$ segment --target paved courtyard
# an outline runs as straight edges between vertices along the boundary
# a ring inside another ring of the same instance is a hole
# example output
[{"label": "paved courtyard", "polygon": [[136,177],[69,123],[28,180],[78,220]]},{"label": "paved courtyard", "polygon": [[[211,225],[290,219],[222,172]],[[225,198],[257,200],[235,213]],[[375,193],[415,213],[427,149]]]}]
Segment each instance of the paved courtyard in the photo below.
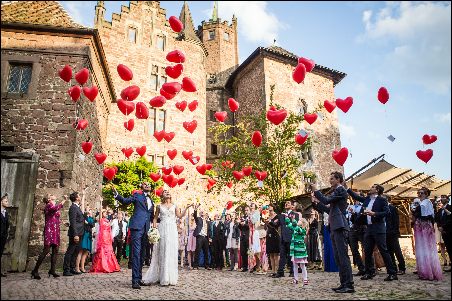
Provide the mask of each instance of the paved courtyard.
[{"label": "paved courtyard", "polygon": [[[434,299],[451,300],[451,273],[446,274],[447,279],[441,282],[431,281],[419,281],[410,268],[408,274],[399,277],[400,281],[388,282],[383,281],[385,274],[381,272],[372,281],[363,281],[357,278],[355,280],[356,293],[344,295],[332,292],[330,288],[338,285],[338,273],[326,273],[319,271],[309,271],[310,284],[306,287],[291,284],[291,278],[273,279],[263,275],[252,275],[248,273],[221,271],[208,271],[202,270],[196,271],[180,270],[178,287],[162,287],[158,285],[144,287],[140,290],[132,290],[130,282],[132,270],[124,269],[120,272],[112,274],[87,274],[71,277],[61,277],[57,279],[44,277],[40,280],[30,279],[30,273],[14,273],[8,274],[7,278],[1,278],[1,300],[59,299],[87,300],[98,299],[108,300],[115,299],[221,299],[288,299],[292,300],[307,299]],[[47,276],[43,270],[40,276]]]}]

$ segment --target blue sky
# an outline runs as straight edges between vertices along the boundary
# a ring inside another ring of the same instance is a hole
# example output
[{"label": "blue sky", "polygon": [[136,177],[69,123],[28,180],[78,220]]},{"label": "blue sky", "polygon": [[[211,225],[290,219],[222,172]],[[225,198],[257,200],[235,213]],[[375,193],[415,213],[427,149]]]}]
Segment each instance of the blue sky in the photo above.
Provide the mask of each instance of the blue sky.
[{"label": "blue sky", "polygon": [[[343,98],[351,95],[354,99],[354,104],[347,114],[338,110],[342,145],[348,147],[352,155],[344,165],[347,176],[383,153],[387,161],[400,167],[409,168],[445,179],[451,179],[451,2],[295,2],[291,1],[227,2],[219,1],[219,17],[230,20],[234,12],[237,16],[239,29],[239,53],[241,62],[259,46],[270,46],[275,38],[278,45],[298,55],[310,58],[321,65],[345,72],[347,76],[336,88],[336,97]],[[86,26],[93,26],[95,1],[60,1],[74,20]],[[188,1],[189,6],[196,26],[211,15],[213,1]],[[423,146],[421,138],[425,134],[436,134],[439,140],[430,146],[435,154],[427,165],[415,156],[416,151],[429,148]],[[167,10],[167,17],[179,15],[183,1],[161,1],[161,6]],[[128,5],[128,1],[106,2],[106,17],[109,21],[113,12],[120,13],[120,5]],[[389,90],[390,100],[384,105],[377,101],[377,90],[383,85]],[[392,134],[397,139],[391,143],[386,137]]]}]

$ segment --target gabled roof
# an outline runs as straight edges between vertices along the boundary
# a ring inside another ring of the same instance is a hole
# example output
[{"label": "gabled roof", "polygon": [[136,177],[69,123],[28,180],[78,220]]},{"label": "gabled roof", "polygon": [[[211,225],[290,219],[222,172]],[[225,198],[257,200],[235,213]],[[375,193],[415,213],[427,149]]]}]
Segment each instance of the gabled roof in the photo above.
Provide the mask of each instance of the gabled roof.
[{"label": "gabled roof", "polygon": [[[231,75],[226,83],[226,88],[232,91],[232,86],[235,79],[239,73],[259,55],[271,55],[276,56],[282,59],[295,66],[298,62],[298,56],[278,46],[272,46],[268,47],[259,47],[237,68]],[[316,63],[312,73],[323,75],[327,77],[331,77],[333,81],[333,86],[337,85],[347,74],[339,71],[320,65]]]},{"label": "gabled roof", "polygon": [[73,21],[69,15],[57,1],[10,1],[1,4],[1,23],[19,23],[23,24],[46,25],[62,27],[81,28],[85,28],[85,27]]},{"label": "gabled roof", "polygon": [[186,1],[185,0],[180,14],[179,20],[180,20],[184,26],[182,32],[185,38],[189,38],[195,41],[201,42],[195,31],[191,14],[188,5]]}]

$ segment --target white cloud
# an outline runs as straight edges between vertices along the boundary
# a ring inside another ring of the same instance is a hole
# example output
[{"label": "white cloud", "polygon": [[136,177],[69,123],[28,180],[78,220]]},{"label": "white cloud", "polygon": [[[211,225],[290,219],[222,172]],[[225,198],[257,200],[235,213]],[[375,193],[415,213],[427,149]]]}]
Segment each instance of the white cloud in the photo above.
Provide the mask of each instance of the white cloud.
[{"label": "white cloud", "polygon": [[[267,1],[218,1],[218,11],[219,17],[223,20],[231,20],[234,13],[238,20],[239,35],[241,35],[251,42],[261,42],[266,44],[262,46],[267,46],[273,43],[273,40],[278,38],[278,30],[287,28],[287,25],[277,18],[274,14],[267,11]],[[212,8],[204,11],[204,14],[211,19],[213,6]]]},{"label": "white cloud", "polygon": [[446,94],[450,92],[451,72],[451,2],[389,2],[377,14],[369,10],[364,11],[362,19],[365,27],[365,35],[358,38],[373,42],[377,41],[394,45],[392,51],[386,55],[385,66],[391,66],[385,69],[390,80],[403,80],[424,86],[429,90],[441,94]]},{"label": "white cloud", "polygon": [[351,138],[355,136],[356,136],[356,131],[354,127],[350,125],[345,125],[347,124],[340,123],[339,126],[341,136],[342,136],[345,138]]},{"label": "white cloud", "polygon": [[434,119],[436,119],[442,123],[445,123],[451,125],[451,112],[447,113],[441,114],[436,114],[435,116],[436,118]]}]

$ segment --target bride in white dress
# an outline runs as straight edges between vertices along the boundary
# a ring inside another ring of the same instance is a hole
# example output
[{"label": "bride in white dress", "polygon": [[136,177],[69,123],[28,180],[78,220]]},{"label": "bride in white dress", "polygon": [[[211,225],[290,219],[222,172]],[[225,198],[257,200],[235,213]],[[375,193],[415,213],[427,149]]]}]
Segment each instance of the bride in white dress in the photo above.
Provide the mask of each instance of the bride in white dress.
[{"label": "bride in white dress", "polygon": [[158,218],[160,215],[160,222],[158,228],[160,236],[159,242],[153,245],[153,250],[151,263],[150,267],[143,278],[143,282],[147,284],[152,283],[159,283],[164,286],[171,285],[177,285],[178,277],[178,248],[179,244],[176,218],[183,218],[188,208],[193,205],[188,205],[183,212],[173,203],[169,191],[164,190],[161,196],[161,203],[157,208],[154,216],[153,227],[156,228]]}]

